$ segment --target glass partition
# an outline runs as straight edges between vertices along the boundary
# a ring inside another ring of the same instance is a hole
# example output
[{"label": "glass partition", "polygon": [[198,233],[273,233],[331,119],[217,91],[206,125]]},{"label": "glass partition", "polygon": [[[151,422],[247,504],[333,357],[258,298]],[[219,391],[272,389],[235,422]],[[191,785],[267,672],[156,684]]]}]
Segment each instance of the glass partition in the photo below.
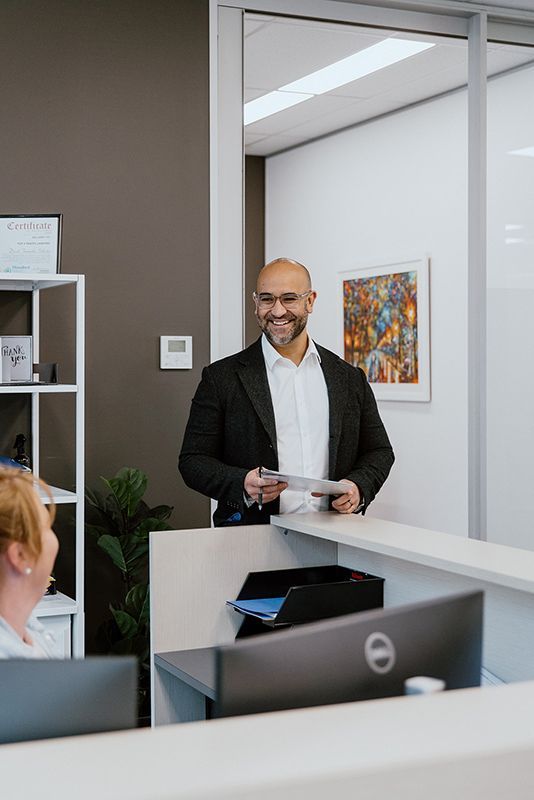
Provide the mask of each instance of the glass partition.
[{"label": "glass partition", "polygon": [[490,43],[488,47],[488,69],[498,51],[505,54],[512,68],[493,75],[488,82],[488,205],[487,272],[487,540],[534,550],[534,528],[532,518],[532,498],[534,438],[534,378],[533,337],[534,302],[534,102],[534,48]]}]

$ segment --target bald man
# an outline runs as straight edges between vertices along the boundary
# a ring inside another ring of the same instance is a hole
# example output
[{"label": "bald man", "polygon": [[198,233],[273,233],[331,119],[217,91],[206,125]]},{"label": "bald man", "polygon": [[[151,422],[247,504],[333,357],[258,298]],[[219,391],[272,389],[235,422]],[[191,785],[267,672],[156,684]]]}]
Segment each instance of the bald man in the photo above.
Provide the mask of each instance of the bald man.
[{"label": "bald man", "polygon": [[342,514],[365,512],[386,479],[394,460],[393,451],[378,412],[376,402],[363,371],[350,365],[331,352],[313,342],[307,332],[307,321],[317,297],[306,266],[287,258],[279,258],[269,263],[260,271],[254,296],[255,315],[263,334],[255,343],[241,352],[205,367],[193,401],[179,460],[179,469],[188,486],[218,501],[214,517],[215,525],[267,523],[271,514],[326,510],[330,499],[290,490],[287,484],[261,478],[259,467],[296,475],[341,481],[347,484],[346,492],[331,500],[331,508]]}]

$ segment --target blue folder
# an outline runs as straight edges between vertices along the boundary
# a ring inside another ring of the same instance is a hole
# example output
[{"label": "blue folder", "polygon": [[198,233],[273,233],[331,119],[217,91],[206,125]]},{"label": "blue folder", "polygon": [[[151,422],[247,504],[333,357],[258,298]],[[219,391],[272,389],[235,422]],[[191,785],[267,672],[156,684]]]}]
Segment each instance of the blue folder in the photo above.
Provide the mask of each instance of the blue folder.
[{"label": "blue folder", "polygon": [[233,607],[239,612],[256,617],[260,619],[274,619],[281,607],[285,597],[277,597],[273,598],[259,598],[244,600],[227,601],[227,604]]}]

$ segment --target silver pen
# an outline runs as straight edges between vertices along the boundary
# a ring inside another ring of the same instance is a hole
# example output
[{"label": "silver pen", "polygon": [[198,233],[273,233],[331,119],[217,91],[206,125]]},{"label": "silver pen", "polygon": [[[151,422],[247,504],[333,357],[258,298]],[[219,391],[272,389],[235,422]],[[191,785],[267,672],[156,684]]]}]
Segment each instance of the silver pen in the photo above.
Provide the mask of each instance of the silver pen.
[{"label": "silver pen", "polygon": [[[260,486],[258,494],[258,501],[257,499],[258,508],[261,512],[262,509],[263,499],[263,494],[262,487]],[[258,475],[261,480],[262,474],[262,467],[258,467]]]}]

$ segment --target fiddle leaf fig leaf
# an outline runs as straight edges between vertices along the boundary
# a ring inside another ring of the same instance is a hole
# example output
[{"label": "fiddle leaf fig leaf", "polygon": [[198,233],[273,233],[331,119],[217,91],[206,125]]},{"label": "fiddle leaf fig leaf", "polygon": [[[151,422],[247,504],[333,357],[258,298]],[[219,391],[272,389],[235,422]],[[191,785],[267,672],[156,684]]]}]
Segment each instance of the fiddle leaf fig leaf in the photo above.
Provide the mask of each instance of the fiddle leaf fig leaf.
[{"label": "fiddle leaf fig leaf", "polygon": [[130,638],[134,636],[137,632],[138,626],[136,620],[128,613],[119,609],[115,609],[110,605],[110,609],[113,615],[115,621],[123,637]]},{"label": "fiddle leaf fig leaf", "polygon": [[107,528],[100,525],[96,525],[87,523],[85,527],[86,527],[86,532],[93,536],[98,540],[101,536],[105,535],[109,535]]},{"label": "fiddle leaf fig leaf", "polygon": [[148,510],[150,517],[159,519],[161,521],[167,520],[175,508],[167,505],[160,505]]},{"label": "fiddle leaf fig leaf", "polygon": [[89,504],[98,510],[102,509],[104,505],[104,499],[102,495],[98,492],[90,489],[91,488],[86,488],[85,493],[86,498]]},{"label": "fiddle leaf fig leaf", "polygon": [[125,610],[138,620],[141,623],[141,615],[145,606],[146,600],[148,593],[148,588],[146,584],[137,584],[130,590],[126,596],[124,604]]},{"label": "fiddle leaf fig leaf", "polygon": [[144,520],[137,528],[135,532],[136,538],[148,541],[149,532],[155,531],[168,530],[170,529],[167,523],[163,520],[153,517]]},{"label": "fiddle leaf fig leaf", "polygon": [[115,496],[120,509],[130,518],[135,512],[146,489],[148,481],[146,474],[139,469],[129,468],[125,467],[118,471],[115,477],[109,479],[101,478]]},{"label": "fiddle leaf fig leaf", "polygon": [[98,539],[98,545],[111,559],[116,566],[124,573],[127,571],[127,566],[121,544],[118,538],[105,533]]}]

